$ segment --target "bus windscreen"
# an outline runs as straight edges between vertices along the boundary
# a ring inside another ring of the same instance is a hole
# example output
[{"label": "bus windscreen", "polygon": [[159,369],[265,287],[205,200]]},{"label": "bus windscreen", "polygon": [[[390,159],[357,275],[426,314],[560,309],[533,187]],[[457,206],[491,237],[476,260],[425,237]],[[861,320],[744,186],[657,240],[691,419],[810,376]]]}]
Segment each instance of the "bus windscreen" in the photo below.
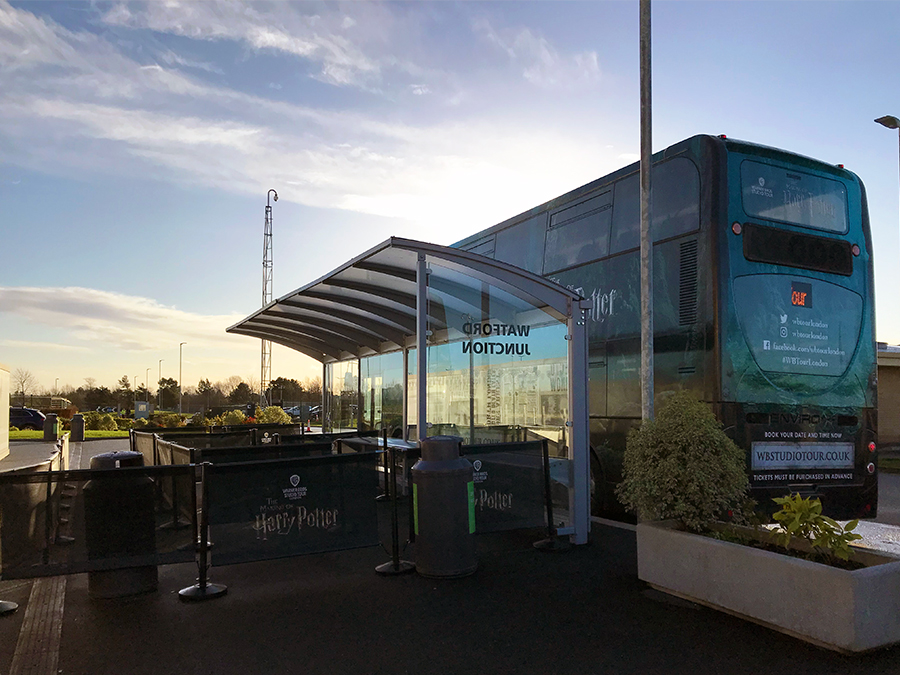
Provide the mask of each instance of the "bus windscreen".
[{"label": "bus windscreen", "polygon": [[742,198],[744,210],[748,215],[841,234],[848,231],[847,203],[847,192],[845,186],[838,181],[801,172],[794,169],[786,169],[748,160],[741,163],[741,176]]}]

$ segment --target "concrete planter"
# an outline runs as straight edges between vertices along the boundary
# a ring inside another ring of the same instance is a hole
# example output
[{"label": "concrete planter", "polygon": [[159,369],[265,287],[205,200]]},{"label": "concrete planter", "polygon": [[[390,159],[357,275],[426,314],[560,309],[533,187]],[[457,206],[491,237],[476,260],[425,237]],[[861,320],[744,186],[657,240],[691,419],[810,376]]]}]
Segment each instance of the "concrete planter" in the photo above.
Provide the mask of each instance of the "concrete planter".
[{"label": "concrete planter", "polygon": [[638,576],[654,588],[761,624],[826,648],[847,653],[861,652],[900,642],[900,559],[855,548],[854,557],[868,567],[848,571],[789,556],[680,531],[673,521],[640,523],[637,528]]}]

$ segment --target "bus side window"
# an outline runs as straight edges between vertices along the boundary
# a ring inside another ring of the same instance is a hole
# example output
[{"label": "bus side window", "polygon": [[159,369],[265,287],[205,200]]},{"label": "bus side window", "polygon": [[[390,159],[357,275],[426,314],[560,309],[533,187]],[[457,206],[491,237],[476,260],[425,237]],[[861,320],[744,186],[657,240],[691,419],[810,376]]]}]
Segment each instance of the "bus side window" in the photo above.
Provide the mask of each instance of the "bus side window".
[{"label": "bus side window", "polygon": [[547,230],[543,271],[544,275],[592,261],[608,256],[609,247],[609,234],[612,208],[612,191],[607,192],[552,214],[550,220],[550,226]]},{"label": "bus side window", "polygon": [[607,409],[607,368],[605,355],[601,349],[598,354],[592,347],[589,363],[589,416],[594,417],[606,417]]},{"label": "bus side window", "polygon": [[495,259],[515,265],[537,274],[541,274],[543,261],[542,254],[545,238],[547,218],[546,213],[542,213],[536,216],[500,231],[496,234]]},{"label": "bus side window", "polygon": [[627,339],[607,342],[608,386],[607,413],[609,417],[641,417],[641,362],[640,339]]},{"label": "bus side window", "polygon": [[[654,242],[697,230],[699,226],[700,183],[698,169],[688,158],[676,158],[657,165],[653,169],[651,186],[652,194],[652,231]],[[640,247],[640,184],[639,174],[635,173],[617,182],[615,186],[611,236],[610,253],[614,254]]]}]

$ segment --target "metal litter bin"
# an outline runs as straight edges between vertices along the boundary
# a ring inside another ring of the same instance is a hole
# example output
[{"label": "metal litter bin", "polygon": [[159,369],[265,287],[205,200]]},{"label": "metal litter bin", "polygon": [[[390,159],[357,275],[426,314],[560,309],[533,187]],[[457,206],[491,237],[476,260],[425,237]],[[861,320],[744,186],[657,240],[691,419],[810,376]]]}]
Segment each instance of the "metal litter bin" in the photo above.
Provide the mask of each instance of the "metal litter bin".
[{"label": "metal litter bin", "polygon": [[113,598],[155,591],[158,584],[157,568],[155,564],[142,564],[134,558],[154,555],[156,551],[156,527],[154,511],[154,483],[148,476],[113,471],[118,468],[143,466],[143,455],[129,450],[99,454],[91,458],[90,469],[110,469],[107,475],[90,480],[84,486],[85,527],[88,560],[103,560],[115,565],[122,564],[121,568],[88,572],[89,594],[92,598]]},{"label": "metal litter bin", "polygon": [[59,422],[57,414],[53,413],[48,413],[45,418],[43,425],[43,440],[55,442],[59,440]]},{"label": "metal litter bin", "polygon": [[83,442],[85,437],[85,424],[83,415],[79,413],[75,413],[72,418],[70,428],[70,442]]},{"label": "metal litter bin", "polygon": [[434,436],[421,442],[421,458],[411,469],[413,488],[416,537],[416,569],[419,574],[428,577],[449,578],[466,576],[475,572],[477,568],[474,536],[475,532],[473,466],[468,460],[459,456],[460,438],[451,436]]}]

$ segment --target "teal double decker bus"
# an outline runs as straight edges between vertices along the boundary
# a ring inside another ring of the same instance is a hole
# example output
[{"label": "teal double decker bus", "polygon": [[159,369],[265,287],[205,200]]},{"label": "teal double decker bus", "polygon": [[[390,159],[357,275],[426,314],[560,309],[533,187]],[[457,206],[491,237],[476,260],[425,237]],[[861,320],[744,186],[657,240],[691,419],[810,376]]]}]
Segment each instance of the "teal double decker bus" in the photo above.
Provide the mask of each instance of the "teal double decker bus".
[{"label": "teal double decker bus", "polygon": [[[821,498],[825,512],[836,519],[877,516],[876,435],[876,365],[872,249],[864,186],[857,175],[843,168],[777,149],[721,137],[695,136],[654,155],[652,172],[652,220],[654,283],[654,371],[657,406],[668,391],[689,390],[711,405],[730,436],[745,450],[752,495],[763,508],[772,506],[771,498],[791,492]],[[459,242],[455,246],[522,267],[577,290],[588,300],[590,423],[595,514],[614,515],[621,510],[613,491],[620,479],[627,431],[640,422],[640,252],[639,164],[635,163]]]}]

